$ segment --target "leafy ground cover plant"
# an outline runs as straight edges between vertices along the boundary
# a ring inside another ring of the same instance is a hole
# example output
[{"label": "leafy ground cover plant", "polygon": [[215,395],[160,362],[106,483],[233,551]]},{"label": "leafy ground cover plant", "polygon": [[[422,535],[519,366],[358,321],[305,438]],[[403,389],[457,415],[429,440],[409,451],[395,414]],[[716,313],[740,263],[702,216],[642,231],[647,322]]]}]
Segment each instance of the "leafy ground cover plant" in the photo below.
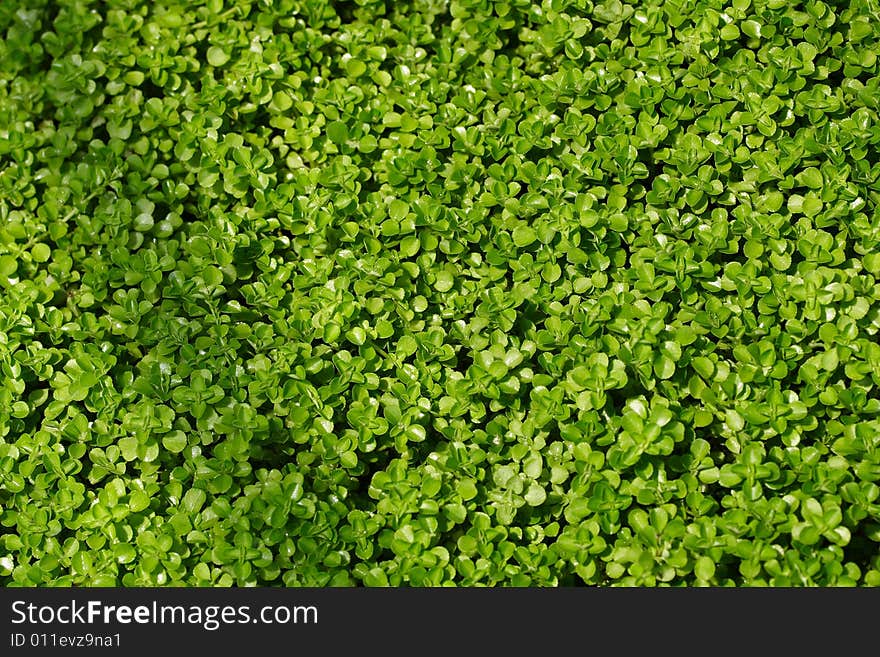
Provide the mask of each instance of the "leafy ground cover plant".
[{"label": "leafy ground cover plant", "polygon": [[880,345],[880,290],[878,5],[875,1],[443,0],[205,0],[5,0],[0,6],[0,583],[7,586],[186,585],[243,586],[880,585]]}]

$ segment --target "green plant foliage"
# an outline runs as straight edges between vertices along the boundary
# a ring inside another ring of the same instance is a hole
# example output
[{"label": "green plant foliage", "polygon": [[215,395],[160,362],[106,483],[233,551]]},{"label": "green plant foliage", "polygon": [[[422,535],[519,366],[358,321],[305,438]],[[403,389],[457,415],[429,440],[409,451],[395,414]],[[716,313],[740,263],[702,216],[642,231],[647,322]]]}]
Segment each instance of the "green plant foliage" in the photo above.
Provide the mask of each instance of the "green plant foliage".
[{"label": "green plant foliage", "polygon": [[880,213],[880,75],[880,9],[875,1],[681,0],[353,0],[3,0],[0,13],[0,583],[7,586],[235,586],[880,585]]}]

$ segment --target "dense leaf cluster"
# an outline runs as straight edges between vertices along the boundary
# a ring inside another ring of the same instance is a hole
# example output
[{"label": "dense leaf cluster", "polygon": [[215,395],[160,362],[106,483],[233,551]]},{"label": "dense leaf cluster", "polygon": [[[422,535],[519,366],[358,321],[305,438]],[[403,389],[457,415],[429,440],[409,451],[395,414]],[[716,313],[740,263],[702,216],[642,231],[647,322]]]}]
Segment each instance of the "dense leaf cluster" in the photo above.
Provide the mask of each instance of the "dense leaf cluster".
[{"label": "dense leaf cluster", "polygon": [[879,7],[876,1],[700,0],[354,0],[3,0],[0,11],[0,583],[7,585],[723,585],[878,585],[880,528],[880,294]]}]

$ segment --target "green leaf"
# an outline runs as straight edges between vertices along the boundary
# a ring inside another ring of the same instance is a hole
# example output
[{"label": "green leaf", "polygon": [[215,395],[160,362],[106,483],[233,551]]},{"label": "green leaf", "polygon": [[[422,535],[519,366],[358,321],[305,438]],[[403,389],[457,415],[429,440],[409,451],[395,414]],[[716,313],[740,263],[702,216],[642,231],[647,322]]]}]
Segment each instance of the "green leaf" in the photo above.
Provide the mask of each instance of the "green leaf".
[{"label": "green leaf", "polygon": [[675,363],[672,359],[664,355],[660,355],[654,359],[654,373],[661,379],[668,379],[672,377],[676,370]]},{"label": "green leaf", "polygon": [[366,341],[366,333],[364,329],[360,327],[355,327],[347,332],[346,336],[349,341],[356,345],[363,345]]},{"label": "green leaf", "polygon": [[327,137],[333,142],[337,144],[344,144],[349,138],[348,126],[343,121],[333,121],[327,125]]},{"label": "green leaf", "polygon": [[723,40],[728,41],[732,41],[738,39],[740,36],[740,31],[736,25],[731,23],[732,24],[728,24],[721,28],[720,35]]},{"label": "green leaf", "polygon": [[823,209],[823,204],[821,200],[810,192],[803,200],[801,211],[807,216],[812,217],[817,215]]},{"label": "green leaf", "polygon": [[736,410],[728,409],[725,413],[726,425],[733,431],[742,431],[745,426],[744,418]]},{"label": "green leaf", "polygon": [[408,236],[401,241],[400,246],[400,252],[403,257],[411,257],[416,255],[419,251],[421,246],[420,241],[416,236]]},{"label": "green leaf", "polygon": [[403,221],[409,211],[409,205],[399,199],[394,199],[391,203],[389,209],[389,217],[398,222]]},{"label": "green leaf", "polygon": [[715,371],[715,366],[712,360],[704,356],[698,356],[692,360],[692,366],[705,380],[711,380],[712,377]]},{"label": "green leaf", "polygon": [[702,556],[697,559],[694,568],[694,573],[699,580],[708,581],[714,577],[716,568],[714,562],[708,557]]},{"label": "green leaf", "polygon": [[533,228],[529,226],[519,226],[514,229],[512,236],[514,243],[517,247],[523,248],[533,243],[537,239],[537,235]]},{"label": "green leaf", "polygon": [[217,46],[210,46],[207,51],[207,60],[210,65],[217,67],[221,67],[229,61],[229,56],[225,50]]},{"label": "green leaf", "polygon": [[420,425],[412,425],[406,428],[406,434],[409,441],[416,442],[423,442],[426,438],[426,431],[424,427]]},{"label": "green leaf", "polygon": [[457,491],[463,500],[467,501],[473,499],[478,493],[478,491],[474,481],[470,479],[464,479],[457,484]]},{"label": "green leaf", "polygon": [[42,263],[48,261],[51,256],[51,249],[47,244],[39,243],[32,247],[31,251],[31,255],[36,262]]},{"label": "green leaf", "polygon": [[822,175],[818,169],[814,167],[809,167],[797,174],[796,179],[798,183],[812,189],[820,189],[823,185],[823,179]]},{"label": "green leaf", "polygon": [[454,277],[447,271],[443,270],[438,272],[435,277],[434,288],[439,292],[446,292],[452,289],[454,285]]},{"label": "green leaf", "polygon": [[162,439],[163,447],[168,451],[176,454],[181,452],[187,447],[187,436],[183,432],[178,430],[167,434]]},{"label": "green leaf", "polygon": [[202,489],[190,488],[184,495],[181,501],[181,505],[186,512],[191,515],[198,513],[201,509],[205,502],[207,497],[205,492]]},{"label": "green leaf", "polygon": [[129,510],[135,513],[145,510],[150,506],[150,498],[144,491],[132,491],[129,497]]},{"label": "green leaf", "polygon": [[366,65],[361,61],[357,59],[349,59],[345,64],[346,74],[354,78],[359,77],[365,73],[367,69]]},{"label": "green leaf", "polygon": [[534,507],[539,506],[545,502],[547,497],[546,492],[540,485],[533,481],[529,486],[524,498],[529,505]]}]

